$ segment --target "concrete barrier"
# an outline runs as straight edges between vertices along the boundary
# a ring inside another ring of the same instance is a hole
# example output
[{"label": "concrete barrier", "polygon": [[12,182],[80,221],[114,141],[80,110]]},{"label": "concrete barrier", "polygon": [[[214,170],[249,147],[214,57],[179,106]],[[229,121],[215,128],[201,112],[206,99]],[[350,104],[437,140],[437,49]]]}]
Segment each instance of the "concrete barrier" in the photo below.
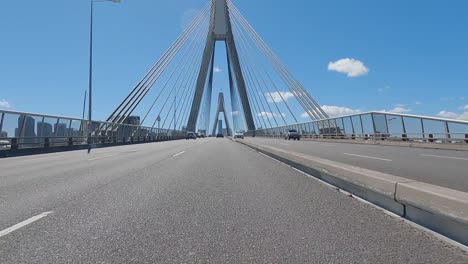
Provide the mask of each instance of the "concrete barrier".
[{"label": "concrete barrier", "polygon": [[272,157],[322,180],[371,202],[396,214],[468,246],[468,193],[454,190],[416,181],[402,177],[383,173],[299,153],[260,144],[256,144],[246,141],[236,141],[253,149]]}]

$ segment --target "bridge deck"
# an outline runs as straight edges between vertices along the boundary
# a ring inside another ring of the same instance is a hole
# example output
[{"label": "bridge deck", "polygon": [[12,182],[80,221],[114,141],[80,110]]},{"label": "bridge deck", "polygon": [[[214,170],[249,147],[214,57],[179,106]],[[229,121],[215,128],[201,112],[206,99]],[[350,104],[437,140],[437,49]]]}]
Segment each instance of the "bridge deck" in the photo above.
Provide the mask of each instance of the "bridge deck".
[{"label": "bridge deck", "polygon": [[283,139],[263,138],[246,138],[245,140],[251,142],[270,146],[343,163],[410,179],[466,192],[468,192],[468,152],[464,151],[427,149],[390,146],[355,144],[322,142],[312,141],[287,141]]},{"label": "bridge deck", "polygon": [[49,211],[53,213],[0,238],[0,263],[41,262],[139,262],[162,263],[202,262],[223,263],[347,263],[351,262],[362,263],[442,263],[467,261],[468,257],[452,246],[371,206],[344,195],[282,164],[227,139],[207,139],[194,141],[178,141],[128,146],[94,150],[90,155],[80,151],[0,160],[2,171],[0,178],[0,231],[31,217]]}]

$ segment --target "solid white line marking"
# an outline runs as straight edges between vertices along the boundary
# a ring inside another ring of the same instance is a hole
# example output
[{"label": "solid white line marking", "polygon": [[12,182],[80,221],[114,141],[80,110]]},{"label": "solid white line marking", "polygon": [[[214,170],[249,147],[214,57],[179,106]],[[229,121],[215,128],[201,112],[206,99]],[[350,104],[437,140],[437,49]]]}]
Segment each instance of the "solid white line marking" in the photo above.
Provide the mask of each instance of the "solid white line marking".
[{"label": "solid white line marking", "polygon": [[177,157],[177,156],[181,155],[187,151],[183,151],[178,153],[174,155],[173,156],[173,157]]},{"label": "solid white line marking", "polygon": [[443,158],[448,159],[463,160],[468,160],[468,158],[453,157],[445,156],[430,155],[428,154],[419,154],[422,156],[432,157]]},{"label": "solid white line marking", "polygon": [[118,155],[120,154],[114,154],[110,155],[104,156],[94,158],[88,159],[88,161],[92,161],[106,158],[113,157]]},{"label": "solid white line marking", "polygon": [[50,211],[49,212],[45,212],[36,216],[30,218],[13,226],[8,228],[1,231],[0,232],[0,237],[2,237],[14,231],[32,223],[54,212]]},{"label": "solid white line marking", "polygon": [[390,162],[393,160],[381,158],[368,156],[354,154],[346,153],[342,153],[345,155],[360,157],[365,158],[379,160],[386,161],[390,161]]},{"label": "solid white line marking", "polygon": [[280,142],[281,145],[284,145],[289,146],[289,144]]}]

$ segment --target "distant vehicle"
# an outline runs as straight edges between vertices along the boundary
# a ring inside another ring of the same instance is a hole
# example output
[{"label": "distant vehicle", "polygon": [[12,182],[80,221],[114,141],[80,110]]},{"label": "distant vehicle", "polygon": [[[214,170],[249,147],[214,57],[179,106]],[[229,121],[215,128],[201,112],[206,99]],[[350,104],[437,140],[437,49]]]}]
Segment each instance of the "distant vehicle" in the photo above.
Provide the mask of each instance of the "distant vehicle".
[{"label": "distant vehicle", "polygon": [[198,132],[197,135],[198,138],[205,138],[205,134],[200,132]]},{"label": "distant vehicle", "polygon": [[285,138],[285,140],[290,140],[292,139],[296,140],[300,140],[300,135],[297,130],[293,129],[289,129],[287,134]]},{"label": "distant vehicle", "polygon": [[195,139],[196,141],[197,137],[196,134],[193,132],[187,132],[186,137],[187,140],[191,139]]},{"label": "distant vehicle", "polygon": [[244,133],[241,131],[236,131],[234,134],[234,139],[238,138],[240,139],[244,139]]},{"label": "distant vehicle", "polygon": [[9,149],[11,148],[10,141],[6,140],[0,140],[0,150],[3,149]]},{"label": "distant vehicle", "polygon": [[224,138],[224,135],[222,134],[218,134],[217,133],[216,138]]}]

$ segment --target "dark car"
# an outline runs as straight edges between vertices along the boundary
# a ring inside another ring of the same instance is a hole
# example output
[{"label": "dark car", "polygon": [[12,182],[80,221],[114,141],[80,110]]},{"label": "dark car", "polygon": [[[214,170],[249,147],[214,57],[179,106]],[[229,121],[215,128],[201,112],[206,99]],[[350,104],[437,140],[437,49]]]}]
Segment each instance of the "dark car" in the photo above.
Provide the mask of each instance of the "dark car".
[{"label": "dark car", "polygon": [[198,138],[205,138],[205,134],[200,132],[198,132],[197,135]]},{"label": "dark car", "polygon": [[297,130],[293,129],[289,129],[287,134],[285,138],[287,140],[293,139],[296,140],[300,140],[300,135]]},{"label": "dark car", "polygon": [[191,139],[195,139],[196,141],[197,137],[196,134],[193,132],[187,132],[186,137],[187,140]]},{"label": "dark car", "polygon": [[222,134],[218,134],[217,133],[216,138],[224,138],[224,135]]}]

